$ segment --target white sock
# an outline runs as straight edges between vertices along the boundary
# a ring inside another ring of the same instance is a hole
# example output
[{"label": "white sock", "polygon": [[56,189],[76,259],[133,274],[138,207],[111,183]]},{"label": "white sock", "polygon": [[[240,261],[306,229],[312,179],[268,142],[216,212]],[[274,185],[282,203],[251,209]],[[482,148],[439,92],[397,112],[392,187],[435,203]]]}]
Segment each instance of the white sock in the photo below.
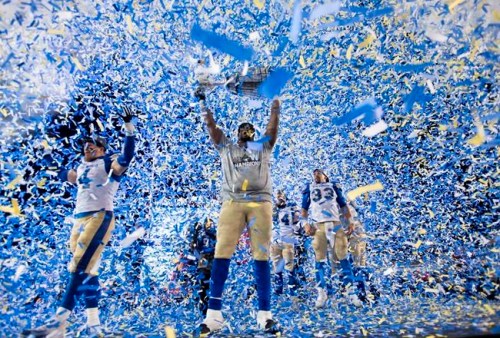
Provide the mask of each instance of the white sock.
[{"label": "white sock", "polygon": [[223,319],[221,310],[216,310],[208,309],[207,311],[206,318],[215,319]]},{"label": "white sock", "polygon": [[99,311],[98,308],[88,308],[86,309],[87,317],[87,324],[89,327],[96,326],[100,325],[99,315]]},{"label": "white sock", "polygon": [[71,311],[67,309],[59,306],[56,312],[56,318],[61,322],[66,322],[69,317],[71,313]]},{"label": "white sock", "polygon": [[272,313],[269,311],[267,311],[259,310],[257,314],[257,318],[258,322],[266,323],[264,322],[268,319],[272,319]]}]

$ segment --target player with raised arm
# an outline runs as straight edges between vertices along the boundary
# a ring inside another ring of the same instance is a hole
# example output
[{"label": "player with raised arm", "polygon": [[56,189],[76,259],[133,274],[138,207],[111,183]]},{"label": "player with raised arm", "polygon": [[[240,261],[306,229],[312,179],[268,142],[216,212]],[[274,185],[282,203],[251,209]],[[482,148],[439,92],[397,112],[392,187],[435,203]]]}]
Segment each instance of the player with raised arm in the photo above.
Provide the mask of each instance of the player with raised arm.
[{"label": "player with raised arm", "polygon": [[270,118],[263,139],[255,142],[255,127],[250,123],[242,123],[238,128],[238,141],[234,143],[224,135],[221,129],[217,126],[212,113],[204,104],[205,94],[199,89],[195,94],[201,103],[201,109],[210,138],[218,151],[221,158],[222,170],[222,205],[218,222],[215,256],[211,273],[210,295],[207,314],[199,329],[202,336],[221,329],[224,324],[222,312],[222,296],[225,282],[228,276],[230,261],[242,232],[247,227],[249,232],[253,258],[258,300],[257,324],[262,331],[274,333],[278,331],[276,323],[272,318],[271,309],[271,280],[269,258],[269,251],[272,233],[272,186],[270,168],[270,162],[271,152],[277,140],[280,109],[280,102],[276,98],[272,103]]},{"label": "player with raised arm", "polygon": [[57,176],[62,180],[78,185],[76,203],[73,218],[74,222],[69,243],[72,256],[69,267],[70,274],[65,293],[55,315],[42,326],[32,329],[24,330],[22,334],[26,336],[56,338],[65,336],[67,320],[74,308],[79,297],[84,296],[87,319],[86,334],[91,337],[103,337],[103,332],[100,323],[98,305],[100,287],[97,273],[102,252],[109,240],[115,225],[114,210],[114,196],[118,189],[119,183],[132,160],[135,152],[135,127],[131,120],[135,114],[130,108],[125,107],[121,116],[124,122],[125,138],[122,153],[117,156],[108,155],[106,151],[107,145],[105,140],[101,137],[90,137],[83,140],[83,158],[77,169],[61,170]]}]

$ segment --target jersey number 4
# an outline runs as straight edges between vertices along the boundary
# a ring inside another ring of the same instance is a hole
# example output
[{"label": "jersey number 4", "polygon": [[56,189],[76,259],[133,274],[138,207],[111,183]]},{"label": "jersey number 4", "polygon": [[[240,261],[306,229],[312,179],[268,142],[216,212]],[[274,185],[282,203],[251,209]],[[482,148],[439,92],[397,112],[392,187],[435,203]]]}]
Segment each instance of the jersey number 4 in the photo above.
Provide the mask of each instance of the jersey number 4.
[{"label": "jersey number 4", "polygon": [[90,188],[90,184],[89,183],[93,180],[88,177],[88,173],[90,172],[90,168],[86,168],[82,174],[78,179],[78,183],[80,184],[83,189],[88,189]]}]

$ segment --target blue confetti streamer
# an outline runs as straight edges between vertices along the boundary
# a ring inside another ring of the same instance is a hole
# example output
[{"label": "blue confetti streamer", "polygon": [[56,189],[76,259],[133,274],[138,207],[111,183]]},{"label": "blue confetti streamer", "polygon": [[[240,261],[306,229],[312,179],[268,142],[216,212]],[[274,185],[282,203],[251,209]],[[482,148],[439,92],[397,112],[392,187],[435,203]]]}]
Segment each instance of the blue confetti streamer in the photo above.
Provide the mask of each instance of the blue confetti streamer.
[{"label": "blue confetti streamer", "polygon": [[287,83],[293,76],[292,72],[284,68],[278,68],[273,70],[270,74],[263,82],[258,88],[258,93],[264,97],[271,99],[279,95]]},{"label": "blue confetti streamer", "polygon": [[234,57],[235,59],[243,61],[248,61],[252,60],[254,52],[251,48],[245,47],[235,41],[229,39],[221,35],[202,29],[198,24],[194,24],[191,30],[191,37],[193,40],[202,42],[205,46],[210,47],[217,49],[222,52],[230,55]]}]

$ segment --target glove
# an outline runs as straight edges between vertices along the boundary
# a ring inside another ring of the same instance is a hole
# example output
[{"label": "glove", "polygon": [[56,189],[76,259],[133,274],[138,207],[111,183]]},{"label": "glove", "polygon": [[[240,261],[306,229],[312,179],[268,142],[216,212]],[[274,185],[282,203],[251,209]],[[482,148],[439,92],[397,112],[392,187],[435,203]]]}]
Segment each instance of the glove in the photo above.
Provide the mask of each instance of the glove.
[{"label": "glove", "polygon": [[206,99],[206,95],[204,91],[201,87],[198,87],[194,93],[195,98],[196,98],[200,101],[205,101]]},{"label": "glove", "polygon": [[125,123],[129,123],[133,120],[131,119],[137,115],[137,113],[132,110],[131,107],[127,106],[126,106],[124,107],[123,108],[123,114],[120,114],[120,116],[123,120]]}]

